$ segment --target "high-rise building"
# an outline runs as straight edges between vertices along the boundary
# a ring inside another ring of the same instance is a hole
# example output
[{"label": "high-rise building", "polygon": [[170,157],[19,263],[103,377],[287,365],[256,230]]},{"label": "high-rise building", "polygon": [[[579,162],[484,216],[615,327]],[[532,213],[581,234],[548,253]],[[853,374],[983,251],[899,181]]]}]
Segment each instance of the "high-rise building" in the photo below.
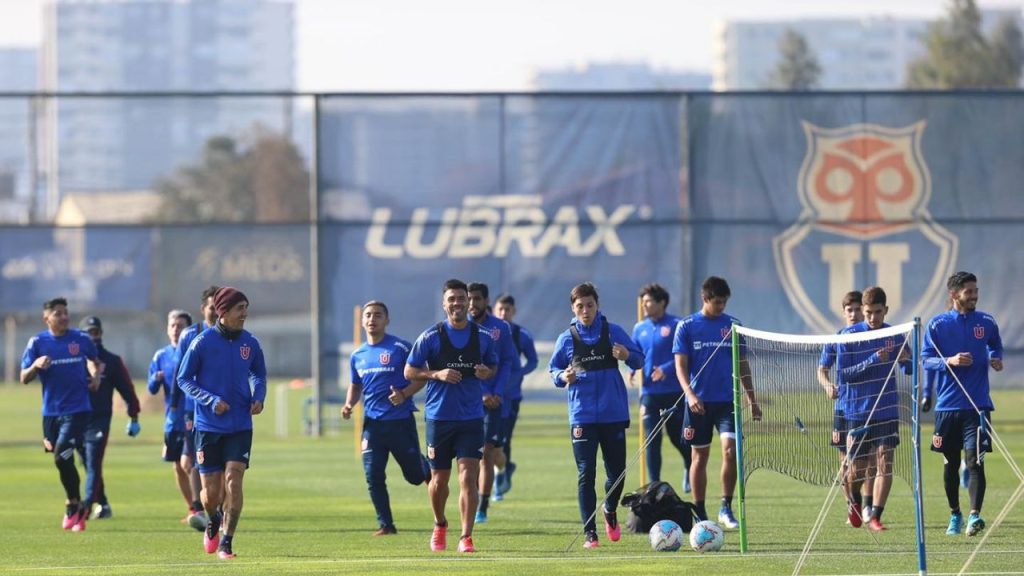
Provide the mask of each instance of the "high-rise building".
[{"label": "high-rise building", "polygon": [[[34,113],[35,104],[30,98],[0,98],[0,223],[27,222],[34,187],[33,174]],[[37,49],[30,47],[0,49],[0,92],[33,92],[37,86]]]},{"label": "high-rise building", "polygon": [[65,0],[49,4],[45,8],[42,89],[62,93],[124,92],[129,93],[178,92],[205,92],[211,96],[182,98],[141,94],[90,98],[62,98],[50,102],[46,129],[48,189],[36,216],[45,219],[52,217],[63,195],[73,192],[149,189],[184,163],[194,162],[206,139],[217,134],[241,135],[259,125],[274,131],[288,130],[291,120],[291,103],[286,97],[244,98],[217,97],[216,93],[246,91],[290,91],[294,89],[294,18],[292,1],[248,0]]},{"label": "high-rise building", "polygon": [[[779,41],[787,30],[793,30],[804,37],[821,68],[818,88],[840,90],[898,89],[905,87],[909,63],[926,52],[923,40],[931,20],[886,17],[870,17],[861,19],[813,19],[782,21],[726,21],[718,24],[713,38],[713,89],[718,90],[752,90],[769,88],[769,79],[779,60]],[[983,28],[990,30],[1001,18],[1016,18],[1022,24],[1020,9],[981,10]]]}]

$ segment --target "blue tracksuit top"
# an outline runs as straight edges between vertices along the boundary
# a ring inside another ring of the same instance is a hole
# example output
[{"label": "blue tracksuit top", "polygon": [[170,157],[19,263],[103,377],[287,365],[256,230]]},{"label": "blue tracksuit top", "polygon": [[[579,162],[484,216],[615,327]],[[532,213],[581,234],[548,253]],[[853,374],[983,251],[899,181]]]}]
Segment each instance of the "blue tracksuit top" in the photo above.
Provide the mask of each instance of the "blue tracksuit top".
[{"label": "blue tracksuit top", "polygon": [[[847,420],[856,421],[894,419],[899,417],[899,396],[893,368],[905,340],[903,336],[892,336],[882,341],[876,340],[836,344],[836,365],[837,381],[840,391],[840,397],[845,399],[842,409]],[[871,331],[866,321],[843,329],[840,334],[862,333]],[[898,367],[909,375],[912,368],[908,361]],[[878,351],[884,347],[887,351],[887,358],[883,362]],[[882,328],[888,328],[889,324],[883,323]]]},{"label": "blue tracksuit top", "polygon": [[[927,379],[929,384],[925,396],[935,398],[935,411],[949,411],[974,408],[957,383],[956,378],[961,382],[979,409],[994,410],[989,388],[989,360],[995,358],[1002,359],[1003,347],[997,324],[992,316],[984,312],[974,311],[961,314],[954,310],[950,310],[934,317],[928,324],[921,353],[925,369],[935,373],[935,377]],[[944,359],[962,352],[971,352],[973,362],[969,367],[947,367]],[[935,390],[931,390],[933,381]]]},{"label": "blue tracksuit top", "polygon": [[[657,320],[653,320],[649,317],[638,323],[633,328],[632,339],[643,352],[645,360],[643,370],[643,381],[641,395],[656,394],[673,394],[677,395],[683,392],[676,373],[674,355],[672,351],[675,329],[680,319],[670,314],[665,314]],[[651,379],[651,374],[656,367],[660,367],[664,373],[665,379],[656,382]]]},{"label": "blue tracksuit top", "polygon": [[[164,395],[165,411],[164,432],[185,431],[184,410],[173,408],[171,392],[175,387],[174,382],[179,360],[176,346],[169,344],[156,351],[151,361],[148,372],[147,387],[150,394],[156,394],[163,389]],[[158,380],[156,376],[161,370],[164,376]]]},{"label": "blue tracksuit top", "polygon": [[[534,338],[528,330],[515,323],[509,323],[512,329],[513,343],[517,351],[517,360],[514,364],[506,395],[509,400],[519,400],[523,399],[522,386],[524,378],[538,367],[539,361],[536,350]],[[520,363],[521,358],[525,358],[525,363]]]},{"label": "blue tracksuit top", "polygon": [[89,380],[86,359],[98,360],[98,350],[88,335],[76,329],[70,329],[61,336],[54,336],[49,330],[41,332],[29,340],[22,357],[21,368],[28,369],[38,357],[49,356],[52,365],[46,370],[38,370],[38,377],[42,386],[42,416],[58,416],[93,411],[88,388]]},{"label": "blue tracksuit top", "polygon": [[[426,385],[425,417],[432,420],[461,421],[483,418],[484,414],[482,395],[486,388],[482,381],[474,377],[464,375],[462,380],[455,384],[429,379]],[[485,328],[471,322],[463,329],[455,330],[446,319],[445,328],[453,347],[457,349],[469,348],[471,330],[478,335],[480,354],[480,363],[494,368],[499,361],[496,343]],[[441,339],[436,324],[423,332],[414,343],[407,364],[418,369],[428,367],[433,370],[441,369]],[[474,359],[464,358],[467,363]]]},{"label": "blue tracksuit top", "polygon": [[362,387],[363,398],[366,417],[378,420],[395,420],[409,418],[416,409],[413,399],[408,397],[402,404],[395,406],[388,400],[392,387],[400,390],[405,388],[411,383],[403,376],[407,358],[411,350],[411,343],[386,333],[382,340],[375,344],[364,343],[351,354],[350,365],[351,382]]},{"label": "blue tracksuit top", "polygon": [[[195,428],[203,432],[230,433],[252,429],[251,402],[256,401],[264,402],[266,394],[266,369],[263,353],[257,338],[243,329],[237,338],[229,340],[218,328],[208,328],[193,340],[181,361],[177,377],[178,386],[195,401]],[[230,406],[229,410],[218,416],[213,412],[217,400],[222,400]]]},{"label": "blue tracksuit top", "polygon": [[[623,378],[619,368],[576,373],[576,382],[568,387],[568,410],[570,425],[583,424],[629,422],[629,402]],[[561,373],[572,364],[574,348],[570,330],[566,330],[557,338],[548,368],[555,386],[562,388],[568,385],[560,379]],[[626,361],[627,367],[636,370],[644,366],[644,355],[622,327],[608,322],[610,344],[621,344],[629,350],[629,356]],[[599,313],[590,326],[584,326],[574,318],[571,323],[578,331],[583,342],[589,345],[597,344],[601,337],[603,324],[608,320]]]},{"label": "blue tracksuit top", "polygon": [[[206,325],[205,321],[193,324],[184,329],[180,336],[177,351],[177,357],[179,364],[187,351],[192,342],[199,333],[208,328],[214,327]],[[173,405],[180,407],[186,419],[191,420],[194,418],[195,406],[193,398],[186,394],[181,394],[181,389],[177,386],[173,386],[171,392]],[[183,399],[178,397],[183,395]]]}]

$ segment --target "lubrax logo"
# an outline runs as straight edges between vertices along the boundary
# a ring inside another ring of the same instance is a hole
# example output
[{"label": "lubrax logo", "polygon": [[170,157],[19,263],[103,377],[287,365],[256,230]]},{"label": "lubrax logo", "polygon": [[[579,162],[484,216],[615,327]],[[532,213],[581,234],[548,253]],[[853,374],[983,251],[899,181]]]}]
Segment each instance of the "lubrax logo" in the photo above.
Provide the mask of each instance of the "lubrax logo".
[{"label": "lubrax logo", "polygon": [[617,233],[617,227],[632,217],[643,220],[650,220],[651,208],[627,204],[606,208],[600,205],[560,206],[551,217],[542,207],[543,196],[537,195],[465,196],[462,207],[443,208],[438,219],[428,207],[415,208],[409,221],[392,223],[392,209],[378,208],[374,210],[365,245],[367,253],[376,258],[394,259],[408,257],[420,259],[501,257],[508,255],[514,245],[522,256],[532,258],[546,257],[553,249],[562,248],[571,256],[590,256],[601,250],[612,256],[625,255],[625,248]]}]

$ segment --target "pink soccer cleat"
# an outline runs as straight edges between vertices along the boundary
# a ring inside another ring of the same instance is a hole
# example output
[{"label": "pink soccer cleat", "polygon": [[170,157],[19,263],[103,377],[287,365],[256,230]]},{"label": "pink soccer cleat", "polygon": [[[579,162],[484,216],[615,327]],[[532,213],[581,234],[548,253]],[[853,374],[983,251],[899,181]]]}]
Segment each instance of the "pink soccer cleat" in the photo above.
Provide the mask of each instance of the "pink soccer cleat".
[{"label": "pink soccer cleat", "polygon": [[443,526],[439,526],[435,524],[430,542],[430,547],[432,551],[438,552],[446,550],[446,539],[447,523]]},{"label": "pink soccer cleat", "polygon": [[221,522],[221,518],[219,514],[215,518],[211,518],[204,533],[204,548],[207,553],[212,554],[217,552],[220,542],[220,537],[219,530]]},{"label": "pink soccer cleat", "polygon": [[458,545],[458,551],[461,553],[474,553],[476,552],[471,536],[466,536],[461,538]]},{"label": "pink soccer cleat", "polygon": [[604,512],[605,520],[606,534],[612,542],[616,542],[620,540],[621,533],[621,529],[617,521],[617,514],[614,512]]},{"label": "pink soccer cleat", "polygon": [[586,549],[593,549],[599,547],[597,533],[593,531],[586,532],[583,547]]}]

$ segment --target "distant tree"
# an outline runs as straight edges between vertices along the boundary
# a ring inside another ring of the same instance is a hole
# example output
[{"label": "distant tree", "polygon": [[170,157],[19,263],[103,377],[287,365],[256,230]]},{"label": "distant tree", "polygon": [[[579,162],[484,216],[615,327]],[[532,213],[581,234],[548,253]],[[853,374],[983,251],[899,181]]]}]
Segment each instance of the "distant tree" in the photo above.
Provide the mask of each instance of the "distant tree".
[{"label": "distant tree", "polygon": [[165,222],[291,222],[308,220],[310,211],[309,194],[309,174],[296,147],[286,138],[258,129],[250,146],[244,149],[232,138],[225,136],[214,136],[207,141],[197,164],[180,167],[172,176],[157,183],[156,189],[162,194],[162,205],[156,219]]},{"label": "distant tree", "polygon": [[924,39],[926,54],[909,65],[907,84],[908,88],[927,89],[983,88],[1017,87],[1021,77],[1021,68],[1024,63],[1021,30],[1014,20],[1008,18],[1001,20],[993,32],[991,39],[986,39],[982,31],[980,13],[974,0],[951,0],[948,16],[930,25]]},{"label": "distant tree", "polygon": [[810,49],[804,36],[791,29],[786,29],[779,41],[779,51],[781,58],[776,67],[769,77],[768,87],[776,89],[789,90],[810,90],[816,88],[821,74],[821,68],[815,55]]}]

